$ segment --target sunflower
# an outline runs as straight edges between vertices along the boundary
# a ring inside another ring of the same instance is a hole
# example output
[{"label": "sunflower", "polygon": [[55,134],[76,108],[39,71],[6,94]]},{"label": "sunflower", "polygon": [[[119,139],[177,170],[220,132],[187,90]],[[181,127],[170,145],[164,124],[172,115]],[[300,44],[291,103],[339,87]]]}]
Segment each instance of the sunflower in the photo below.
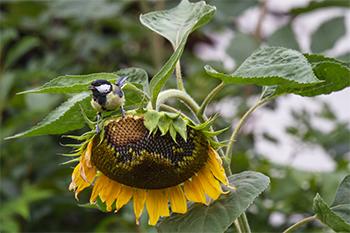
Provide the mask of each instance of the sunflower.
[{"label": "sunflower", "polygon": [[78,193],[92,185],[92,191],[89,202],[94,205],[98,199],[103,202],[107,211],[117,211],[132,200],[137,225],[142,212],[145,206],[149,216],[149,225],[155,225],[160,217],[170,216],[169,206],[174,213],[187,213],[187,200],[208,205],[211,200],[216,200],[224,192],[221,185],[228,186],[228,181],[220,159],[208,135],[209,131],[205,131],[209,124],[195,125],[187,119],[181,116],[168,113],[147,110],[147,113],[128,115],[122,118],[112,117],[104,121],[102,132],[98,135],[90,133],[81,138],[85,139],[77,150],[79,162],[74,169],[69,189],[75,192],[75,197],[78,198]]}]

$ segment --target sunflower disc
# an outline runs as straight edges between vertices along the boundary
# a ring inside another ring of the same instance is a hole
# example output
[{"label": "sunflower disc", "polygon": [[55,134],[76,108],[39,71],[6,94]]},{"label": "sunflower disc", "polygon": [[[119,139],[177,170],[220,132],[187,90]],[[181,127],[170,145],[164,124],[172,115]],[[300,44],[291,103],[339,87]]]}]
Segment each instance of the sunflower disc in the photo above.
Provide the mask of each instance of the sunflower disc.
[{"label": "sunflower disc", "polygon": [[155,134],[150,134],[148,130],[144,125],[143,118],[127,116],[127,117],[110,121],[104,128],[104,137],[101,142],[99,137],[94,138],[92,149],[91,161],[100,171],[111,179],[128,186],[145,189],[160,189],[175,186],[189,179],[204,166],[208,158],[208,151],[209,145],[204,135],[199,131],[187,127],[187,142],[177,134],[176,143],[168,133],[162,136],[159,131]]}]

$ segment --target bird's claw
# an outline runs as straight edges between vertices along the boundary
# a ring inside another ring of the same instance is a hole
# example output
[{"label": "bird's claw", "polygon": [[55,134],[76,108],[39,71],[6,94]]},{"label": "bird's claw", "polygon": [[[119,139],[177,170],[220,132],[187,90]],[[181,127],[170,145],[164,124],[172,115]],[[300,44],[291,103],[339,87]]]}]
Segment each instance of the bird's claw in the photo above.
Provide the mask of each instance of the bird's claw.
[{"label": "bird's claw", "polygon": [[99,125],[101,118],[101,113],[98,113],[96,117],[96,134],[99,134],[101,130],[100,129]]},{"label": "bird's claw", "polygon": [[126,117],[125,116],[125,111],[122,105],[121,108],[120,106],[122,118]]}]

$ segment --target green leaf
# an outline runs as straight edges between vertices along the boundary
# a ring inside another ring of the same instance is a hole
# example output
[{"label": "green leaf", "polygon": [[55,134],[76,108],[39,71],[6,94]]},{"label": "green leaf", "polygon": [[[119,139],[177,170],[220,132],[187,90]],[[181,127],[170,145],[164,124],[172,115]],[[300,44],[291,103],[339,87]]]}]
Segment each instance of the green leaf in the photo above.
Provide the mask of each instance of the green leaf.
[{"label": "green leaf", "polygon": [[0,44],[0,50],[1,54],[4,48],[11,40],[15,39],[18,35],[17,31],[15,29],[11,28],[7,28],[1,31]]},{"label": "green leaf", "polygon": [[234,37],[231,41],[230,45],[227,50],[227,53],[233,58],[234,58],[236,65],[240,65],[251,53],[259,47],[257,40],[253,37],[253,36],[241,33],[235,33]]},{"label": "green leaf", "polygon": [[350,68],[350,64],[347,63],[343,61],[334,58],[323,56],[325,55],[319,54],[304,54],[304,55],[313,68],[314,68],[321,63],[328,62],[338,63],[344,66],[346,66]]},{"label": "green leaf", "polygon": [[7,68],[15,64],[15,62],[19,59],[25,54],[35,47],[37,47],[40,43],[39,39],[35,37],[31,37],[27,36],[29,37],[25,37],[16,44],[14,48],[11,49],[8,53],[6,57],[5,64],[5,68]]},{"label": "green leaf", "polygon": [[148,90],[148,78],[147,74],[143,69],[137,68],[130,68],[122,69],[114,73],[97,73],[85,75],[70,75],[60,76],[54,79],[49,82],[38,88],[26,91],[20,93],[18,94],[35,93],[74,93],[87,91],[89,86],[91,82],[97,79],[103,79],[115,82],[118,76],[128,76],[127,82],[134,83],[140,88],[145,88],[143,89],[147,94]]},{"label": "green leaf", "polygon": [[141,23],[150,29],[168,39],[173,46],[175,51],[169,59],[156,75],[152,79],[150,85],[152,105],[155,106],[158,95],[165,83],[172,73],[178,60],[181,56],[185,46],[188,37],[190,33],[210,21],[215,11],[215,7],[208,5],[203,1],[192,3],[186,0],[182,0],[179,5],[169,10],[157,11],[151,12],[140,16]]},{"label": "green leaf", "polygon": [[95,112],[90,105],[90,97],[89,93],[84,92],[76,95],[69,99],[53,111],[44,119],[31,129],[7,138],[8,139],[23,137],[36,136],[40,135],[53,134],[61,134],[70,131],[78,129],[84,127],[84,119],[80,112],[80,105],[84,108],[88,116],[94,116]]},{"label": "green leaf", "polygon": [[173,125],[170,125],[170,127],[169,131],[172,138],[175,143],[176,141],[176,131]]},{"label": "green leaf", "polygon": [[172,119],[168,117],[164,114],[162,114],[160,118],[158,123],[158,127],[160,130],[162,134],[163,135],[164,135],[168,132],[172,122]]},{"label": "green leaf", "polygon": [[187,139],[187,125],[185,121],[185,120],[180,117],[177,118],[177,119],[173,121],[173,126],[177,133],[178,132],[182,138],[186,141]]},{"label": "green leaf", "polygon": [[[341,217],[333,210],[327,204],[321,197],[318,193],[313,201],[313,206],[314,212],[318,215],[316,215],[318,219],[331,228],[335,231],[338,232],[349,232],[350,230],[350,224],[347,222]],[[346,210],[349,211],[349,208]]]},{"label": "green leaf", "polygon": [[170,217],[163,220],[158,226],[159,232],[165,233],[168,232],[201,232],[220,233],[225,232],[235,219],[243,213],[253,202],[268,186],[270,181],[268,177],[258,172],[247,171],[232,176],[229,178],[230,184],[238,188],[234,191],[231,191],[229,194],[223,195],[216,201],[207,206],[200,204],[193,204],[185,215],[178,214],[174,214]]},{"label": "green leaf", "polygon": [[161,117],[161,114],[159,112],[152,110],[148,110],[144,115],[144,123],[145,127],[150,131],[151,134],[156,128],[157,130],[158,123]]},{"label": "green leaf", "polygon": [[288,88],[290,87],[284,86],[278,87],[276,93],[292,93],[297,94],[303,96],[314,96],[324,94],[329,94],[333,92],[338,91],[350,86],[350,69],[346,66],[345,66],[340,63],[333,62],[329,62],[325,61],[326,62],[320,62],[316,64],[315,63],[314,72],[318,79],[325,81],[311,86],[306,87],[306,86],[295,87]]},{"label": "green leaf", "polygon": [[324,51],[332,48],[338,39],[344,35],[345,35],[346,31],[344,19],[344,17],[337,17],[328,21],[323,24],[312,34],[311,41],[311,50],[316,53],[324,52]]},{"label": "green leaf", "polygon": [[297,15],[310,12],[321,8],[334,7],[344,7],[349,8],[350,6],[349,1],[347,0],[324,0],[322,1],[309,1],[311,2],[307,5],[302,7],[294,8],[293,7],[290,11],[291,14],[296,15]]},{"label": "green leaf", "polygon": [[272,35],[268,37],[267,41],[266,41],[269,46],[279,46],[297,50],[299,50],[299,46],[292,28],[291,24],[290,23],[286,25],[275,31]]},{"label": "green leaf", "polygon": [[337,190],[335,198],[330,208],[334,211],[345,220],[350,224],[350,179],[350,175],[347,175],[342,181]]},{"label": "green leaf", "polygon": [[219,20],[221,24],[222,23],[232,23],[233,18],[240,15],[243,12],[247,9],[255,6],[258,4],[258,0],[254,0],[234,1],[225,1],[209,0],[208,3],[216,6],[217,8],[217,14],[215,17],[215,21]]},{"label": "green leaf", "polygon": [[297,51],[280,47],[264,47],[257,50],[243,62],[233,74],[226,74],[218,72],[208,65],[204,67],[206,71],[210,76],[223,80],[226,83],[244,84],[269,85],[286,85],[290,86],[307,85],[321,82],[319,81],[314,74],[311,66],[303,55]]}]

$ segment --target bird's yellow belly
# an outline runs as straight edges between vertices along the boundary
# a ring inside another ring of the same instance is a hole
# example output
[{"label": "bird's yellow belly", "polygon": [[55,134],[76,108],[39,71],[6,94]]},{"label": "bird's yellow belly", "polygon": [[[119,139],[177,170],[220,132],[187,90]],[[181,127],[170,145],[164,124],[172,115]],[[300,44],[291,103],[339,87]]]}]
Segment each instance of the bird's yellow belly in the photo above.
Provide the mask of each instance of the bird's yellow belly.
[{"label": "bird's yellow belly", "polygon": [[111,94],[107,95],[107,101],[105,106],[106,110],[114,110],[119,107],[124,103],[124,97],[120,98],[119,96]]}]

